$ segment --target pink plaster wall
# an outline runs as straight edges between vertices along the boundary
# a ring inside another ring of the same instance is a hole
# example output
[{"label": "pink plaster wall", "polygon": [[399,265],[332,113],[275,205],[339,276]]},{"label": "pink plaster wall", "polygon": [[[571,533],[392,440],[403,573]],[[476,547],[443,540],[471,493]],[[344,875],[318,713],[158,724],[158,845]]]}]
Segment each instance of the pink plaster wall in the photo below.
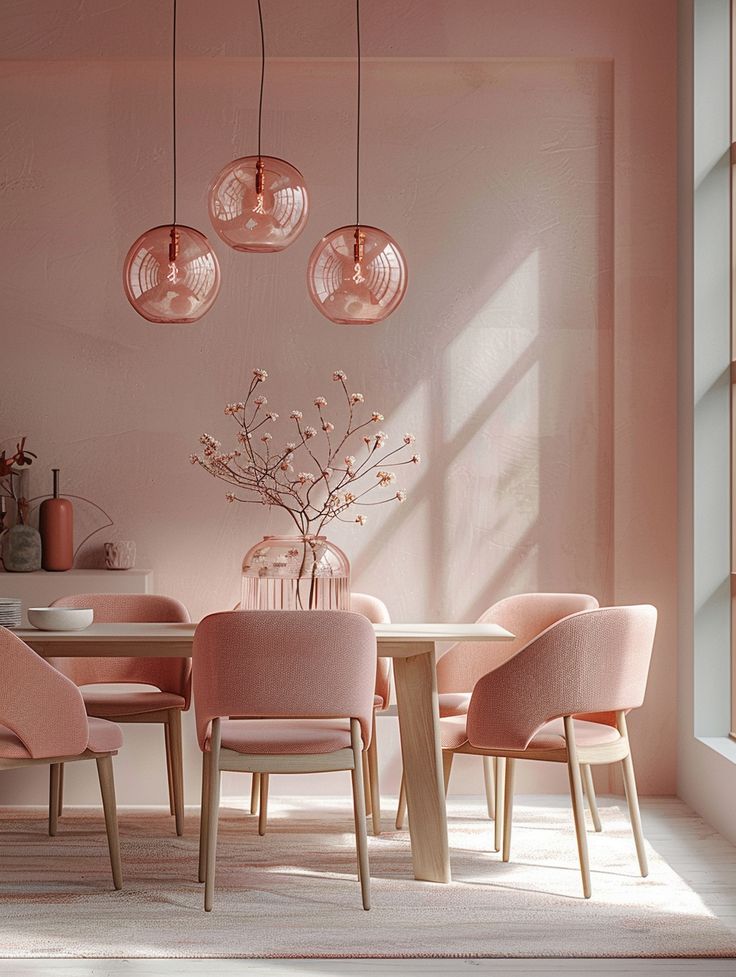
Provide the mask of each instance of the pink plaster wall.
[{"label": "pink plaster wall", "polygon": [[[195,616],[235,603],[241,554],[259,534],[287,528],[275,513],[225,505],[220,488],[186,462],[200,431],[227,432],[221,405],[239,397],[254,365],[270,370],[269,401],[283,415],[330,391],[330,371],[342,367],[396,436],[414,429],[426,464],[405,482],[411,501],[399,509],[373,510],[368,526],[334,533],[352,557],[356,586],[385,598],[396,619],[470,619],[503,593],[531,589],[582,589],[612,601],[653,601],[661,611],[648,704],[632,722],[643,791],[673,792],[676,629],[675,3],[664,0],[376,3],[366,5],[364,151],[364,218],[392,230],[409,255],[411,288],[399,312],[381,327],[352,331],[331,326],[310,306],[303,278],[307,257],[316,238],[352,215],[353,64],[323,59],[351,53],[350,24],[343,1],[306,6],[274,0],[271,50],[286,59],[270,66],[263,147],[301,167],[312,191],[313,212],[303,238],[282,256],[239,256],[216,244],[223,271],[223,290],[214,311],[196,327],[155,327],[136,317],[123,298],[119,271],[127,247],[142,230],[169,217],[168,73],[162,31],[141,29],[151,10],[140,0],[98,15],[49,3],[17,5],[0,48],[0,193],[3,336],[0,441],[25,433],[41,456],[30,487],[44,491],[50,466],[61,465],[67,490],[89,495],[114,514],[116,535],[137,540],[140,564],[155,568],[158,589],[184,599]],[[180,218],[207,231],[205,196],[209,180],[229,157],[252,150],[257,67],[252,33],[241,47],[234,32],[241,6],[218,0],[202,25],[181,4],[185,57],[180,67]],[[48,18],[46,30],[31,30],[27,7]]]}]

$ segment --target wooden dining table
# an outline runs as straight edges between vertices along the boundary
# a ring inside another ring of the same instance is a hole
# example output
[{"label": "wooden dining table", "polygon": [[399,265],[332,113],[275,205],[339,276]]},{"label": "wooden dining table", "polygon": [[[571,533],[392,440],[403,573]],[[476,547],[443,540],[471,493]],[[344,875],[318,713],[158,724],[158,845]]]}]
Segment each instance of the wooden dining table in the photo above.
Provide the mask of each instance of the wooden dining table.
[{"label": "wooden dining table", "polygon": [[[435,663],[437,645],[448,642],[511,641],[515,636],[500,626],[489,623],[463,624],[374,624],[379,656],[393,659],[400,738],[405,779],[414,876],[416,880],[444,883],[451,881]],[[43,631],[32,628],[18,629],[14,632],[43,658],[92,657],[192,657],[195,624],[117,623],[112,624],[93,624],[83,631]]]}]

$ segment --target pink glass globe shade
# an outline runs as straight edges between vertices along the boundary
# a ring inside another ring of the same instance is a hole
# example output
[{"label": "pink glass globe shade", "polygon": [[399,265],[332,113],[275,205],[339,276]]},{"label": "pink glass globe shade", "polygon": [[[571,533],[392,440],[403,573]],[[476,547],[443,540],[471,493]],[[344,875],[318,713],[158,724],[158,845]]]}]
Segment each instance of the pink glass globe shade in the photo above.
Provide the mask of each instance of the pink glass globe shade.
[{"label": "pink glass globe shade", "polygon": [[310,297],[318,310],[331,321],[338,324],[363,325],[378,323],[386,319],[401,303],[407,289],[407,269],[405,257],[396,242],[386,232],[374,227],[360,225],[362,259],[356,263],[356,225],[350,225],[333,230],[318,243],[310,256],[307,273],[307,281]]},{"label": "pink glass globe shade", "polygon": [[283,250],[295,241],[305,226],[308,214],[308,196],[304,178],[298,170],[286,161],[268,156],[260,156],[263,166],[263,191],[259,198],[257,190],[257,167],[259,156],[249,156],[232,161],[222,169],[211,185],[209,193],[209,211],[212,224],[219,237],[234,250],[252,252],[275,252]]},{"label": "pink glass globe shade", "polygon": [[171,252],[172,238],[172,224],[150,228],[136,240],[128,252],[124,265],[123,282],[126,296],[137,313],[149,321],[159,323],[190,323],[198,320],[210,309],[218,295],[220,287],[220,270],[217,258],[206,237],[196,229],[177,224],[175,229],[177,235],[175,255]]}]

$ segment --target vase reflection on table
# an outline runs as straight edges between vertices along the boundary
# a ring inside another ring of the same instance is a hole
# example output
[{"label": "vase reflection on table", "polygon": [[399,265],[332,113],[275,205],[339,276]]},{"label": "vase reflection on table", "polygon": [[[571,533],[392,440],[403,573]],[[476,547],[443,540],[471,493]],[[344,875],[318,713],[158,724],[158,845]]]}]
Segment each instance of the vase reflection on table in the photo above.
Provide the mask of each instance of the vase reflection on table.
[{"label": "vase reflection on table", "polygon": [[242,576],[241,608],[247,610],[350,610],[350,566],[346,554],[324,536],[265,536],[262,542],[252,547],[243,559]]}]

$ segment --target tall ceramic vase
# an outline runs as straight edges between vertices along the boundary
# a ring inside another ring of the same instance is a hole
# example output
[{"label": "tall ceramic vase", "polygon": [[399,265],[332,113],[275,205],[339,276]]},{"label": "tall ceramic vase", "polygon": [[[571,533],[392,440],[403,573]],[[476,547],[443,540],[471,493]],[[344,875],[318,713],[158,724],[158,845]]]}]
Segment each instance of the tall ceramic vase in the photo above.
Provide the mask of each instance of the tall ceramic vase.
[{"label": "tall ceramic vase", "polygon": [[350,565],[346,554],[324,536],[305,535],[301,536],[267,536],[247,552],[242,562],[242,581],[241,608],[248,610],[280,609],[285,610],[308,610],[317,609],[350,610]]},{"label": "tall ceramic vase", "polygon": [[26,485],[26,470],[20,473],[17,495],[17,513],[18,523],[2,533],[2,560],[6,571],[13,572],[33,572],[41,569],[41,538],[39,532],[32,526],[25,523],[28,512]]},{"label": "tall ceramic vase", "polygon": [[39,515],[39,526],[42,543],[42,568],[48,571],[65,571],[72,568],[74,552],[73,541],[73,507],[70,500],[59,497],[59,469],[53,469],[53,498],[44,500],[41,504]]}]

